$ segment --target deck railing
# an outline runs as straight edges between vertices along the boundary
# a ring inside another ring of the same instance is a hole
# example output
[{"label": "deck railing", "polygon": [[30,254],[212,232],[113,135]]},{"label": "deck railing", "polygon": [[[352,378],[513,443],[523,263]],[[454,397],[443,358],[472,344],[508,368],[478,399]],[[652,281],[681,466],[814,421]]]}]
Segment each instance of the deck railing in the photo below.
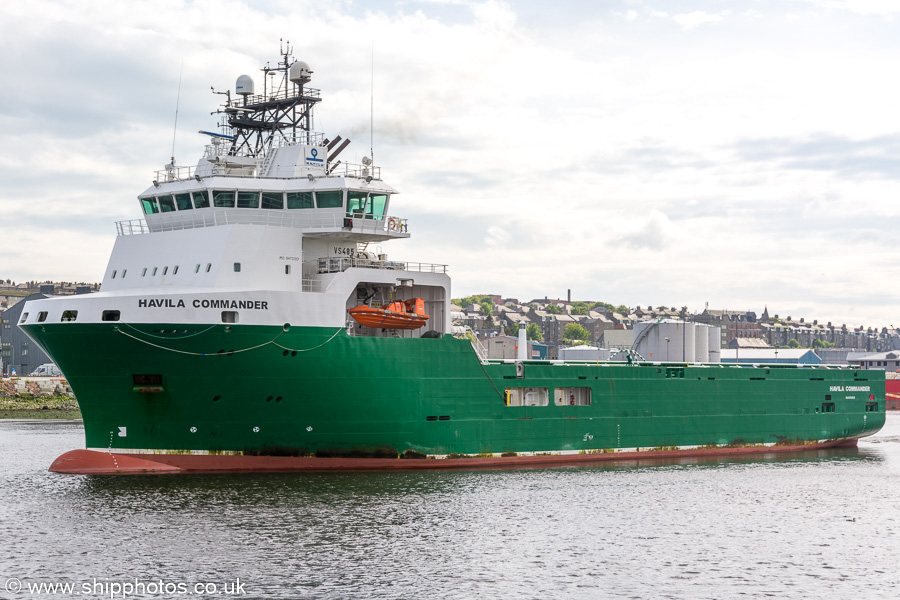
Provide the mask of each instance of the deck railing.
[{"label": "deck railing", "polygon": [[355,218],[347,217],[342,213],[316,213],[310,214],[304,211],[233,209],[201,209],[199,210],[164,213],[158,216],[154,215],[153,224],[148,224],[145,219],[118,221],[116,225],[118,235],[132,235],[152,232],[181,230],[233,224],[246,224],[295,228],[311,230],[322,229],[331,229],[376,234],[387,234],[408,233],[408,219],[390,216],[382,218]]}]

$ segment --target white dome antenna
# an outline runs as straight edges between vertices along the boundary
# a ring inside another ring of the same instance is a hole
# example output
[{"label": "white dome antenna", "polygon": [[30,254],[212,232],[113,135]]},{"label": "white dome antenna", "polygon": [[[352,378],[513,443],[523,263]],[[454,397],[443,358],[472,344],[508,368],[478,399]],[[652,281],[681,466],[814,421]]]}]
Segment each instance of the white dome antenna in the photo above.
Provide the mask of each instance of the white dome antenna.
[{"label": "white dome antenna", "polygon": [[236,94],[244,96],[255,94],[255,88],[253,79],[248,75],[245,74],[238,77],[236,81],[235,88]]},{"label": "white dome antenna", "polygon": [[312,71],[309,65],[303,61],[296,61],[290,66],[289,73],[289,80],[294,83],[301,85],[307,83],[311,80]]}]

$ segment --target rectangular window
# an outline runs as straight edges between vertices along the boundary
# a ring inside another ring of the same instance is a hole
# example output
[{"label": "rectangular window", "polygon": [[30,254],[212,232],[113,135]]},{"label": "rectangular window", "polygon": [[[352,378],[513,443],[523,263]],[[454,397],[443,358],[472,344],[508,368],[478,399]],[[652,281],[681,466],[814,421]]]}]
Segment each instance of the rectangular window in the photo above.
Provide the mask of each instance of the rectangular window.
[{"label": "rectangular window", "polygon": [[335,190],[333,191],[319,191],[315,192],[315,195],[318,208],[339,208],[343,206],[343,192],[340,190]]},{"label": "rectangular window", "polygon": [[78,311],[74,310],[66,310],[62,312],[61,322],[68,322],[75,321],[77,318]]},{"label": "rectangular window", "polygon": [[203,208],[209,208],[209,198],[205,189],[202,191],[197,191],[191,192],[194,204],[194,208],[198,209]]},{"label": "rectangular window", "polygon": [[206,272],[209,273],[211,269],[211,263],[208,263],[206,267]]},{"label": "rectangular window", "polygon": [[161,213],[172,212],[176,211],[175,207],[174,198],[170,195],[165,195],[158,198]]},{"label": "rectangular window", "polygon": [[227,191],[215,190],[212,192],[213,196],[213,207],[234,208],[235,204],[235,191]]},{"label": "rectangular window", "polygon": [[151,274],[152,276],[156,276],[158,268],[156,267],[154,267]]},{"label": "rectangular window", "polygon": [[283,194],[279,192],[263,192],[261,200],[261,208],[266,209],[283,209],[284,203]]},{"label": "rectangular window", "polygon": [[238,323],[238,313],[235,311],[222,311],[221,315],[223,323]]},{"label": "rectangular window", "polygon": [[570,388],[556,388],[554,391],[554,401],[557,406],[589,406],[591,403],[591,388],[585,387],[572,387]]},{"label": "rectangular window", "polygon": [[20,319],[20,323],[24,323],[27,319],[29,313],[28,312],[24,312],[21,317]]},{"label": "rectangular window", "polygon": [[155,198],[142,198],[141,201],[144,213],[145,214],[155,214],[159,212],[159,209]]},{"label": "rectangular window", "polygon": [[260,194],[259,192],[251,192],[241,191],[237,193],[237,208],[259,208]]},{"label": "rectangular window", "polygon": [[505,391],[505,405],[513,407],[516,406],[549,406],[549,388],[527,387],[529,388],[507,388]]},{"label": "rectangular window", "polygon": [[179,267],[177,264],[173,269],[173,275],[177,274]]},{"label": "rectangular window", "polygon": [[878,410],[878,404],[875,402],[867,402],[865,406],[865,411],[868,412],[877,412]]},{"label": "rectangular window", "polygon": [[199,271],[201,266],[198,262],[195,267],[195,273],[199,273]]},{"label": "rectangular window", "polygon": [[116,310],[104,310],[102,313],[102,321],[120,321],[120,311]]},{"label": "rectangular window", "polygon": [[364,218],[366,213],[367,192],[350,190],[347,194],[348,201],[347,204],[347,217]]},{"label": "rectangular window", "polygon": [[835,403],[831,402],[826,402],[821,404],[821,412],[826,413],[831,413],[835,412]]},{"label": "rectangular window", "polygon": [[163,275],[164,277],[167,273],[168,268],[166,265],[163,270],[162,276]]},{"label": "rectangular window", "polygon": [[42,311],[38,313],[37,322],[42,322],[46,321],[48,315],[47,311]]},{"label": "rectangular window", "polygon": [[286,194],[287,198],[287,209],[303,209],[314,208],[313,192],[289,192]]},{"label": "rectangular window", "polygon": [[240,272],[241,270],[241,263],[237,262],[235,262],[234,265],[234,272]]},{"label": "rectangular window", "polygon": [[175,202],[178,210],[180,211],[193,209],[190,193],[182,193],[180,194],[175,194]]},{"label": "rectangular window", "polygon": [[[290,274],[291,266],[289,265],[285,265],[285,274],[288,275]],[[27,313],[26,314],[27,316]]]},{"label": "rectangular window", "polygon": [[145,277],[147,272],[147,268],[143,268],[142,271],[142,277]]},{"label": "rectangular window", "polygon": [[116,278],[117,270],[113,270],[111,277],[112,279]]},{"label": "rectangular window", "polygon": [[382,219],[384,216],[388,195],[384,194],[378,194],[372,193],[369,198],[369,214],[372,214],[374,219]]}]

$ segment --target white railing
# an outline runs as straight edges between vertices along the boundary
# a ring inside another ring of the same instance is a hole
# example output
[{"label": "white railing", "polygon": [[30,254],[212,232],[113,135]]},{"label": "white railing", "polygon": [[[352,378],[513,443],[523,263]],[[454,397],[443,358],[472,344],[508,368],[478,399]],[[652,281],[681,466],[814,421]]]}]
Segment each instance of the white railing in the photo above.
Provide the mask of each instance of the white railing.
[{"label": "white railing", "polygon": [[201,209],[199,210],[170,212],[152,215],[150,224],[143,219],[137,220],[117,221],[116,226],[118,235],[130,235],[153,232],[181,230],[235,224],[246,224],[295,228],[311,230],[330,229],[376,234],[402,234],[408,231],[408,219],[389,216],[382,218],[355,218],[347,217],[342,213],[306,213],[303,209],[291,210],[215,209]]},{"label": "white railing", "polygon": [[310,261],[306,261],[307,266],[312,263],[312,269],[321,274],[336,273],[345,271],[352,267],[375,269],[412,271],[426,273],[447,273],[447,265],[437,264],[382,260],[356,257],[323,257]]}]

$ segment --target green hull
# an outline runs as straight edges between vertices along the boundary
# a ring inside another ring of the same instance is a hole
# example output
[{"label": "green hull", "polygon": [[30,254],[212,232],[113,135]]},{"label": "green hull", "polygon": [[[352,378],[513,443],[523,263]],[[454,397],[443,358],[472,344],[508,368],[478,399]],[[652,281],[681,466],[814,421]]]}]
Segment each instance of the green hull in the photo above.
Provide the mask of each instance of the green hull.
[{"label": "green hull", "polygon": [[[64,371],[82,408],[87,448],[173,452],[237,453],[281,456],[393,456],[411,450],[429,455],[567,452],[694,446],[788,443],[857,438],[875,433],[884,425],[884,372],[844,368],[740,367],[719,365],[627,364],[559,364],[526,361],[520,379],[514,363],[480,363],[469,342],[447,336],[436,339],[350,337],[341,329],[216,325],[185,332],[184,326],[64,323],[24,326]],[[550,402],[545,406],[509,406],[506,389],[548,389]],[[578,389],[589,396],[589,405],[559,405],[553,400],[556,388]]]}]

